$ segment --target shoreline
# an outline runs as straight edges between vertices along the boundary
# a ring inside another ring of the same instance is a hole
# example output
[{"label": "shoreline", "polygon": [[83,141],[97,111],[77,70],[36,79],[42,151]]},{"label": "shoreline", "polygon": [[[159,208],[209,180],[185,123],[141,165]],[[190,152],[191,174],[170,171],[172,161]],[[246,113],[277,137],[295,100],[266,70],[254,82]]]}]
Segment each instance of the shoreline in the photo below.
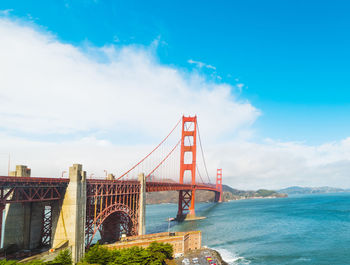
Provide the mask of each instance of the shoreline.
[{"label": "shoreline", "polygon": [[177,258],[175,258],[167,264],[170,265],[176,264],[177,265],[182,265],[182,261],[185,259],[192,261],[193,258],[197,258],[202,262],[198,263],[202,265],[203,261],[206,261],[206,256],[210,256],[217,265],[228,265],[230,264],[223,260],[222,256],[219,251],[213,249],[208,247],[202,247],[201,249],[193,250],[190,251],[181,257]]}]

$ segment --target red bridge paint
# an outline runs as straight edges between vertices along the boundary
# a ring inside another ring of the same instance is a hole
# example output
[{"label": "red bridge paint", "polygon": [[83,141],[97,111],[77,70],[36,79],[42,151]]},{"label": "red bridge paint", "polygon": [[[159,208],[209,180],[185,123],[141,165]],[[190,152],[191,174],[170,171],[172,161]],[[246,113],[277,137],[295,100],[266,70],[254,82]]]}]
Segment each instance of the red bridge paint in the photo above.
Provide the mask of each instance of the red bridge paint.
[{"label": "red bridge paint", "polygon": [[[137,235],[138,227],[140,184],[137,180],[120,180],[120,178],[125,176],[130,170],[116,180],[86,179],[86,192],[87,196],[86,207],[86,246],[90,245],[95,234],[100,231],[101,235],[106,237],[110,236],[111,232],[116,226],[116,218],[128,235]],[[221,202],[222,186],[222,169],[217,169],[216,184],[204,183],[197,183],[196,180],[197,117],[188,117],[182,116],[182,129],[180,159],[180,174],[178,182],[150,181],[150,177],[154,170],[147,176],[146,188],[146,192],[175,191],[179,191],[178,211],[177,216],[180,218],[187,214],[195,216],[195,190],[206,190],[215,192],[215,198],[216,202]],[[0,176],[0,228],[2,224],[2,212],[6,204],[11,203],[40,202],[45,202],[50,203],[50,201],[62,200],[64,195],[65,190],[69,183],[69,178],[47,178]],[[50,216],[43,212],[43,233],[42,237],[47,241],[52,232],[47,230],[52,228]],[[191,176],[191,183],[185,183],[184,176],[188,170]],[[191,163],[185,163],[185,153],[190,153],[192,158]],[[168,155],[164,158],[156,168],[164,162],[174,150],[174,147]],[[158,145],[146,158],[156,149],[160,146]],[[144,161],[144,157],[137,165]],[[0,230],[0,240],[1,238],[1,228]]]}]

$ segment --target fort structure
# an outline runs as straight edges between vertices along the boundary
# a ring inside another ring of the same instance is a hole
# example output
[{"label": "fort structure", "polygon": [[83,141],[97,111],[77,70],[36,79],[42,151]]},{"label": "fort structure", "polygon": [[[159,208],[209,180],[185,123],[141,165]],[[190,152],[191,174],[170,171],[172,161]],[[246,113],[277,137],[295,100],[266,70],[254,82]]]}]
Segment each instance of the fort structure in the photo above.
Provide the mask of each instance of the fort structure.
[{"label": "fort structure", "polygon": [[173,256],[183,255],[192,250],[200,249],[202,247],[201,242],[202,236],[201,231],[190,231],[188,232],[165,232],[161,233],[149,234],[141,236],[133,236],[125,238],[123,241],[107,245],[105,246],[110,249],[120,249],[134,247],[134,246],[146,248],[153,242],[166,243],[170,243],[173,247]]}]

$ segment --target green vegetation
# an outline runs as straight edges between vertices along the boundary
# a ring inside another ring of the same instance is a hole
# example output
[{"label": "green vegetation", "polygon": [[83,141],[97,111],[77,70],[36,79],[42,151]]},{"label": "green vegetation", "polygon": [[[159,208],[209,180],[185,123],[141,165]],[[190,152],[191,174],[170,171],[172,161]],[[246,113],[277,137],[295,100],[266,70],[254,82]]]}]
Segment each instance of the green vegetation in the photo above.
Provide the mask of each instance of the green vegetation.
[{"label": "green vegetation", "polygon": [[276,192],[271,190],[261,189],[259,190],[256,191],[256,192],[259,196],[264,197],[271,196],[275,194],[276,194]]},{"label": "green vegetation", "polygon": [[166,244],[153,242],[147,248],[135,247],[125,249],[117,250],[110,250],[98,244],[94,246],[87,252],[81,265],[86,264],[112,265],[116,264],[121,265],[139,265],[137,264],[146,265],[146,264],[153,265],[159,265],[164,264],[166,259],[172,258],[173,250],[172,246],[170,244]]},{"label": "green vegetation", "polygon": [[0,261],[0,265],[13,265],[17,264],[17,265],[21,264],[34,265],[72,265],[72,257],[70,252],[67,248],[66,250],[60,252],[59,254],[53,261],[45,262],[38,260],[36,260],[24,263],[19,263],[16,261],[11,260],[7,261],[8,260],[2,260]]},{"label": "green vegetation", "polygon": [[[110,250],[98,244],[91,247],[84,257],[83,261],[77,264],[84,265],[92,264],[103,265],[140,265],[160,265],[165,264],[165,259],[171,259],[173,254],[173,249],[171,245],[162,243],[152,242],[147,248],[135,247],[118,250]],[[8,260],[0,260],[0,265],[18,265],[22,264],[35,265],[72,265],[72,257],[69,250],[63,250],[53,261],[47,262],[37,260],[25,263],[19,263],[16,261]]]}]

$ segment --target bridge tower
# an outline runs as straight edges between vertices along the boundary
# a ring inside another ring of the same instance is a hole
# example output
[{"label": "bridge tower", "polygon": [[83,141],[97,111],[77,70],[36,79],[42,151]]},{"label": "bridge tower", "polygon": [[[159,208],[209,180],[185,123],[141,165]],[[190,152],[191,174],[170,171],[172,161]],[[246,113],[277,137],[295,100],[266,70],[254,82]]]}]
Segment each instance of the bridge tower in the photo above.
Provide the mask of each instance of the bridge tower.
[{"label": "bridge tower", "polygon": [[222,202],[222,169],[217,169],[216,182],[216,189],[220,191],[216,193],[215,197],[215,201],[220,202]]},{"label": "bridge tower", "polygon": [[[182,135],[181,139],[180,162],[180,183],[183,184],[184,180],[185,172],[190,172],[191,176],[191,184],[194,185],[196,184],[195,178],[196,168],[196,148],[197,126],[197,116],[192,117],[188,117],[182,116]],[[179,191],[178,211],[177,218],[179,220],[188,219],[195,218],[195,189],[190,190],[185,190]],[[191,157],[191,163],[185,160],[185,155],[187,152],[191,155],[186,157]]]}]

